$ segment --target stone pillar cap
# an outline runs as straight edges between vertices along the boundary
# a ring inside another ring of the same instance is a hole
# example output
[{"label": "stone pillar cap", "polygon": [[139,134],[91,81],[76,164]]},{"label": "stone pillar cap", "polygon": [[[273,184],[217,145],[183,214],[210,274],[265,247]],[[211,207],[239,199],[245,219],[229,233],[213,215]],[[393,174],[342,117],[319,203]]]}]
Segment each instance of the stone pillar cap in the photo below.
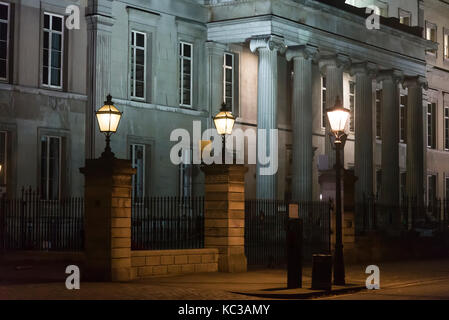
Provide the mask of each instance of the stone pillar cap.
[{"label": "stone pillar cap", "polygon": [[377,79],[378,81],[391,80],[394,82],[399,82],[403,80],[404,75],[402,71],[397,69],[391,69],[387,70],[381,70],[378,72]]},{"label": "stone pillar cap", "polygon": [[377,75],[378,69],[379,69],[377,64],[367,61],[363,62],[354,63],[351,65],[350,72],[351,76],[353,76],[359,74],[365,74],[368,76],[373,77]]},{"label": "stone pillar cap", "polygon": [[291,46],[287,48],[286,55],[286,60],[289,61],[296,58],[302,58],[307,59],[311,58],[313,59],[319,51],[317,47],[312,46],[307,44],[305,45]]},{"label": "stone pillar cap", "polygon": [[327,67],[332,67],[341,68],[345,70],[349,68],[352,62],[349,56],[342,54],[338,53],[332,54],[323,54],[319,53],[316,57],[316,59],[318,62],[321,73],[324,74],[326,73],[325,70]]},{"label": "stone pillar cap", "polygon": [[428,88],[428,83],[426,78],[422,76],[418,75],[416,76],[405,76],[402,83],[404,89],[409,88],[417,87],[421,87],[425,89],[426,91]]},{"label": "stone pillar cap", "polygon": [[255,37],[254,37],[250,39],[250,48],[251,52],[255,52],[259,49],[263,48],[268,49],[272,51],[277,50],[281,52],[279,53],[284,53],[286,49],[286,45],[285,44],[284,39],[285,38],[274,35],[263,35]]}]

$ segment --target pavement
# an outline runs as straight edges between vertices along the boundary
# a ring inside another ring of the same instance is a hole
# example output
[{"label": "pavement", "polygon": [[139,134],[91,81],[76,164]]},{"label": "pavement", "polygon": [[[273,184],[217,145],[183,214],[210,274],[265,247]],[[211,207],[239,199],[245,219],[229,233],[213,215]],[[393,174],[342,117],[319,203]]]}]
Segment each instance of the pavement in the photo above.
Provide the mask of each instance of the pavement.
[{"label": "pavement", "polygon": [[[0,266],[0,299],[75,300],[97,300],[101,299],[116,300],[252,300],[279,299],[309,299],[313,298],[344,299],[398,299],[403,291],[409,296],[418,298],[433,297],[440,299],[449,299],[449,276],[449,260],[435,260],[431,261],[414,261],[379,263],[381,290],[372,291],[363,288],[368,275],[364,273],[367,265],[354,265],[346,267],[346,278],[348,285],[344,287],[336,287],[330,292],[310,290],[311,276],[311,268],[307,267],[303,269],[303,289],[286,290],[286,271],[273,269],[251,270],[246,273],[235,274],[219,273],[208,273],[172,276],[156,277],[124,283],[105,283],[81,282],[81,290],[67,290],[65,286],[65,264],[51,264],[53,263],[25,265],[4,264]],[[420,292],[428,292],[423,296],[419,296]],[[438,292],[432,294],[432,287]]]}]

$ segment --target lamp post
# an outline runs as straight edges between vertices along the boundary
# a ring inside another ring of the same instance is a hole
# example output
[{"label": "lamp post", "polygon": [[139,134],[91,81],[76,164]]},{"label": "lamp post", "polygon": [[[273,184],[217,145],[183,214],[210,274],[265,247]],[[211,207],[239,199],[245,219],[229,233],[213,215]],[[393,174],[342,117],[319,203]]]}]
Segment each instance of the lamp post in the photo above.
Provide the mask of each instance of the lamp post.
[{"label": "lamp post", "polygon": [[123,113],[118,110],[114,105],[112,101],[112,96],[108,95],[103,107],[100,108],[96,113],[96,115],[100,131],[105,134],[106,138],[106,144],[105,149],[100,158],[107,159],[113,159],[115,155],[112,153],[110,145],[110,136],[115,133],[116,133]]},{"label": "lamp post", "polygon": [[226,135],[231,135],[236,119],[225,103],[223,103],[219,113],[213,118],[214,124],[218,133],[222,136],[222,164],[225,164],[226,138]]},{"label": "lamp post", "polygon": [[345,274],[343,250],[342,227],[342,216],[341,185],[341,169],[342,169],[340,153],[344,149],[344,145],[347,137],[345,131],[350,114],[349,110],[348,110],[343,107],[339,97],[337,97],[334,107],[328,110],[327,114],[331,129],[332,134],[330,137],[335,146],[336,154],[336,162],[335,166],[336,174],[336,236],[334,258],[334,285],[345,285]]}]

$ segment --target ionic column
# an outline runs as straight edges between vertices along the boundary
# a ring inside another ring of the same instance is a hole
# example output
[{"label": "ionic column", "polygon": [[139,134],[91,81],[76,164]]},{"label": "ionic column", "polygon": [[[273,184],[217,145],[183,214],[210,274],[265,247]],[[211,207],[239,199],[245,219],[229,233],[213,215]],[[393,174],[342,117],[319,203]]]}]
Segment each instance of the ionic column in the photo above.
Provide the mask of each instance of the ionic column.
[{"label": "ionic column", "polygon": [[[335,104],[337,96],[343,102],[343,73],[345,69],[349,67],[351,61],[348,57],[338,54],[331,55],[324,55],[319,58],[319,67],[322,75],[326,77],[326,108],[332,108]],[[328,157],[329,161],[329,168],[333,168],[335,164],[335,152],[328,137],[330,130],[328,121],[326,121],[325,153]]]},{"label": "ionic column", "polygon": [[208,80],[209,78],[208,99],[209,109],[211,116],[208,120],[208,127],[213,128],[212,117],[216,115],[219,111],[223,102],[223,73],[224,53],[226,49],[226,45],[210,41],[206,42],[206,47],[208,59]]},{"label": "ionic column", "polygon": [[[93,159],[100,153],[103,147],[103,138],[98,130],[96,130],[96,120],[95,113],[97,108],[102,106],[106,96],[111,93],[111,42],[112,28],[114,21],[112,17],[112,0],[98,0],[96,1],[89,1],[89,5],[86,13],[88,42],[87,51],[87,65],[89,66],[87,80],[87,92],[86,133],[85,137],[86,145],[86,159]],[[101,144],[96,148],[96,141],[101,138]]]},{"label": "ionic column", "polygon": [[400,177],[399,162],[399,95],[398,84],[402,77],[402,73],[396,70],[387,70],[379,72],[378,80],[382,82],[382,170],[381,203],[388,205],[399,205],[399,181]]},{"label": "ionic column", "polygon": [[[258,114],[257,118],[258,124],[258,129],[265,129],[265,139],[261,139],[262,137],[260,133],[258,135],[257,150],[259,155],[259,150],[266,150],[266,154],[277,160],[278,152],[277,140],[275,144],[276,149],[270,150],[270,136],[277,126],[278,65],[277,57],[279,51],[285,51],[285,46],[281,38],[273,36],[264,36],[266,37],[255,38],[250,41],[250,48],[252,52],[258,51],[259,56],[258,79]],[[261,164],[258,156],[257,167],[257,198],[264,199],[277,199],[277,174],[261,174],[261,170],[266,169],[269,165]]]},{"label": "ionic column", "polygon": [[286,59],[289,61],[293,59],[294,69],[292,109],[292,127],[293,131],[292,142],[292,153],[293,157],[292,170],[293,177],[292,180],[292,200],[297,201],[311,201],[313,188],[312,184],[313,174],[313,156],[312,133],[312,59],[317,50],[312,47],[303,45],[301,46],[289,47],[286,54]]},{"label": "ionic column", "polygon": [[351,74],[355,76],[356,87],[355,98],[355,174],[358,179],[355,188],[356,203],[361,203],[365,196],[371,196],[373,193],[373,116],[372,83],[376,68],[374,64],[365,62],[352,65],[351,70]]},{"label": "ionic column", "polygon": [[427,150],[424,139],[423,103],[423,87],[427,89],[427,84],[424,78],[419,76],[413,77],[406,77],[403,86],[408,89],[407,118],[407,158],[406,165],[407,169],[406,186],[406,192],[408,197],[416,198],[419,204],[423,204],[424,198],[424,188],[425,164],[426,150]]}]

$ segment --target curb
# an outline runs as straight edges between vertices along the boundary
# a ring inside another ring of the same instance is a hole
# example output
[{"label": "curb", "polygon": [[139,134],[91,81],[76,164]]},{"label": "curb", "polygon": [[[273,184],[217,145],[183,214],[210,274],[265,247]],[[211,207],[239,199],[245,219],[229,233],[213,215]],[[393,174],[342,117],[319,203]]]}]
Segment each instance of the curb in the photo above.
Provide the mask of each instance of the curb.
[{"label": "curb", "polygon": [[328,291],[318,291],[299,293],[291,293],[287,294],[279,293],[267,293],[253,292],[255,293],[247,292],[231,292],[231,293],[262,298],[277,299],[285,300],[294,299],[310,299],[329,296],[339,295],[359,292],[366,289],[366,286],[350,286],[352,287],[336,289]]}]

